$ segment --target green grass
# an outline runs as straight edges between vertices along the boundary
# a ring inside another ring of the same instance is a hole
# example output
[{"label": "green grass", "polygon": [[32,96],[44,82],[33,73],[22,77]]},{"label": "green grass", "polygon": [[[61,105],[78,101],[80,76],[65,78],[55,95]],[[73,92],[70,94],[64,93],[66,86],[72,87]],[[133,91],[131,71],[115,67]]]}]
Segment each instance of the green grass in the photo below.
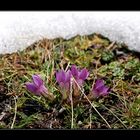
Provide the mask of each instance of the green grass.
[{"label": "green grass", "polygon": [[[0,117],[4,111],[5,114],[0,121],[0,128],[11,128],[15,114],[17,114],[12,128],[16,128],[20,129],[25,128],[29,129],[34,128],[57,128],[64,129],[66,128],[71,129],[72,113],[71,104],[62,100],[62,94],[55,79],[55,72],[60,69],[65,69],[75,63],[80,68],[87,68],[90,72],[90,74],[84,85],[84,92],[87,96],[90,92],[91,87],[95,79],[100,78],[104,79],[106,84],[112,89],[108,96],[90,100],[91,105],[80,91],[80,98],[73,97],[73,128],[82,129],[99,129],[103,128],[108,129],[109,127],[113,129],[128,129],[126,128],[136,129],[140,129],[140,119],[139,121],[140,113],[140,61],[138,55],[134,52],[128,50],[126,45],[114,42],[100,35],[94,34],[87,36],[78,36],[71,38],[73,39],[66,40],[59,38],[52,40],[45,39],[35,43],[23,51],[11,54],[0,55],[0,105],[5,104],[0,109]],[[30,93],[25,88],[25,82],[30,81],[33,74],[40,74],[44,81],[49,91],[56,96],[55,101],[51,101],[42,97],[37,97]],[[15,112],[15,108],[14,97],[17,97],[16,103],[17,111]],[[9,108],[5,105],[8,104]],[[100,115],[96,112],[100,112]],[[91,104],[95,107],[94,109]]]}]

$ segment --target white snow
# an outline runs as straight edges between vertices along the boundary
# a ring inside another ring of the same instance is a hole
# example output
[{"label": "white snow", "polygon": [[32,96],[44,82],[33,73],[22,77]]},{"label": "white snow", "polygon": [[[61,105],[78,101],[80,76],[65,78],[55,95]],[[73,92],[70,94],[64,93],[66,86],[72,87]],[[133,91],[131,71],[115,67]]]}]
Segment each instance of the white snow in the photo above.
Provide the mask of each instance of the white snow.
[{"label": "white snow", "polygon": [[81,35],[87,35],[93,33],[99,33],[107,37],[113,41],[123,42],[127,44],[131,50],[135,50],[140,52],[140,12],[106,12],[102,11],[96,12],[59,12],[47,12],[49,11],[43,12],[35,12],[37,11],[32,12],[26,11],[28,12],[14,12],[0,12],[0,54],[9,53],[24,49],[33,43],[43,38],[47,38],[52,39],[58,37],[62,37],[68,39],[78,34]]}]

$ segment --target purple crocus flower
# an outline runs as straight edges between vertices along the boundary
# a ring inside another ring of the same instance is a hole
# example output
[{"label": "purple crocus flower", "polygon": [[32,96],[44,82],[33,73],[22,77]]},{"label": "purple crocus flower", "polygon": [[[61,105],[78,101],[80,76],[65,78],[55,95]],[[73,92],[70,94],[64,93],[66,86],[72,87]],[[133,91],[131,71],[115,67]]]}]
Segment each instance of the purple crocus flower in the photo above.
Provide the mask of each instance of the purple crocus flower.
[{"label": "purple crocus flower", "polygon": [[29,82],[25,83],[27,89],[31,92],[38,96],[43,95],[47,93],[48,93],[48,91],[46,87],[45,86],[43,81],[39,75],[33,75],[32,78],[33,82]]},{"label": "purple crocus flower", "polygon": [[85,68],[81,70],[77,69],[78,68],[74,65],[72,65],[71,70],[71,72],[73,76],[79,85],[82,86],[84,82],[84,80],[88,77],[89,73],[87,69],[85,69]]},{"label": "purple crocus flower", "polygon": [[[71,67],[71,73],[72,73],[72,75],[76,81],[76,82],[78,82],[76,83],[75,82],[73,83],[74,94],[73,95],[76,97],[76,96],[79,96],[80,95],[80,91],[78,87],[78,85],[80,86],[83,86],[84,83],[84,80],[88,77],[89,73],[87,69],[84,68],[84,69],[81,70],[77,69],[77,67],[75,65],[72,65],[72,67]],[[77,85],[77,83],[79,84]]]},{"label": "purple crocus flower", "polygon": [[109,87],[105,86],[104,81],[101,79],[97,79],[99,80],[96,80],[95,84],[92,89],[92,92],[95,98],[98,98],[100,96],[104,96],[108,94],[109,92]]},{"label": "purple crocus flower", "polygon": [[69,69],[66,73],[64,70],[59,70],[61,71],[56,72],[56,79],[58,83],[61,88],[69,89],[70,85],[71,72]]},{"label": "purple crocus flower", "polygon": [[63,99],[66,99],[68,97],[68,93],[70,89],[70,83],[71,75],[71,71],[69,70],[65,72],[64,70],[59,70],[61,71],[56,72],[56,80],[58,83],[60,87],[63,94]]}]

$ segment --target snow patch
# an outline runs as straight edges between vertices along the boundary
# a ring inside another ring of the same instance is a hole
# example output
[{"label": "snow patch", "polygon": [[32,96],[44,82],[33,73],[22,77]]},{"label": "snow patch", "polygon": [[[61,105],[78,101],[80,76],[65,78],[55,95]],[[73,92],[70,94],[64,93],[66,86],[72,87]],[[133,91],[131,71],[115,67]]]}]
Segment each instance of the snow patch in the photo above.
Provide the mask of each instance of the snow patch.
[{"label": "snow patch", "polygon": [[24,49],[36,41],[41,40],[39,39],[46,38],[53,39],[57,37],[62,37],[68,39],[76,35],[87,35],[93,33],[99,33],[107,37],[113,41],[123,42],[127,44],[130,50],[134,50],[140,52],[140,12],[105,12],[100,12],[0,12],[0,54],[16,52],[16,51]]}]

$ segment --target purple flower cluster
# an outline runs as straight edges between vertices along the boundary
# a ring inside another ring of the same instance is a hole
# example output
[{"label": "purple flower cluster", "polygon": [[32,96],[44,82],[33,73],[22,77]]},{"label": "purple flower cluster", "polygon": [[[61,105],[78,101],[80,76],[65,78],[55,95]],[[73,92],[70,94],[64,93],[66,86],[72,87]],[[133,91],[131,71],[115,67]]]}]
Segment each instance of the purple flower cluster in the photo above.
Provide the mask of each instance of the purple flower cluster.
[{"label": "purple flower cluster", "polygon": [[58,71],[56,74],[56,79],[58,83],[60,86],[60,87],[69,88],[70,84],[70,80],[72,76],[74,77],[76,81],[79,85],[83,85],[84,81],[88,76],[89,74],[88,70],[84,68],[84,69],[81,70],[77,69],[78,68],[74,65],[72,65],[71,70],[66,71],[66,72],[63,70]]},{"label": "purple flower cluster", "polygon": [[[67,99],[67,98],[69,95],[70,90],[71,78],[73,78],[76,80],[71,84],[73,84],[74,94],[74,95],[78,95],[79,89],[77,85],[77,84],[81,87],[83,87],[84,82],[87,78],[89,75],[89,73],[87,69],[86,68],[82,69],[78,69],[75,65],[72,65],[70,70],[64,71],[65,70],[60,70],[57,72],[56,73],[56,80],[58,83],[60,87],[61,91],[63,95],[63,99]],[[44,82],[39,75],[33,75],[32,78],[32,82],[28,82],[24,85],[26,85],[26,89],[38,96],[43,95],[48,95],[48,89],[45,87]],[[107,87],[102,79],[97,79],[91,90],[91,93],[94,98],[99,98],[97,97],[108,95],[109,91],[109,87]]]},{"label": "purple flower cluster", "polygon": [[[65,94],[65,98],[67,98],[69,90],[70,90],[70,86],[71,78],[74,77],[76,81],[79,85],[80,86],[82,86],[84,82],[84,80],[88,77],[89,73],[87,69],[85,69],[85,68],[81,70],[77,69],[78,68],[74,65],[72,65],[71,70],[66,71],[66,72],[63,70],[58,71],[56,74],[56,80],[63,91],[64,93],[62,94]],[[74,84],[74,90],[76,90],[76,86],[75,85],[77,84]]]}]

